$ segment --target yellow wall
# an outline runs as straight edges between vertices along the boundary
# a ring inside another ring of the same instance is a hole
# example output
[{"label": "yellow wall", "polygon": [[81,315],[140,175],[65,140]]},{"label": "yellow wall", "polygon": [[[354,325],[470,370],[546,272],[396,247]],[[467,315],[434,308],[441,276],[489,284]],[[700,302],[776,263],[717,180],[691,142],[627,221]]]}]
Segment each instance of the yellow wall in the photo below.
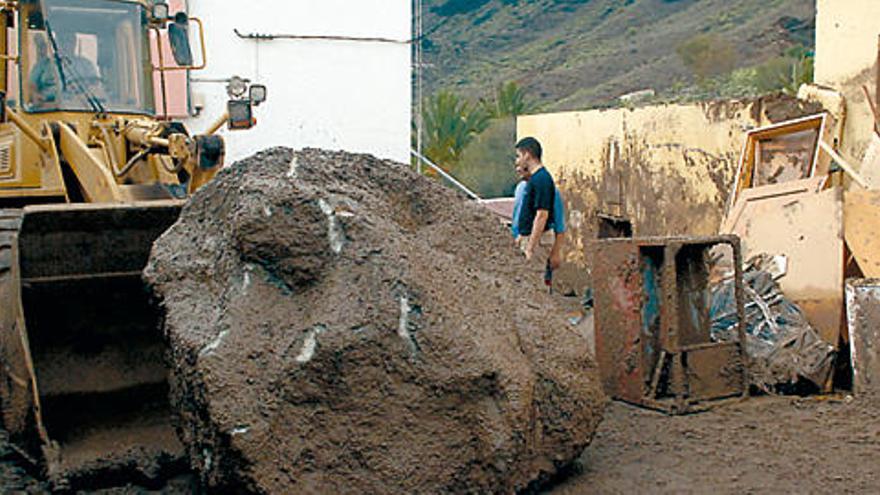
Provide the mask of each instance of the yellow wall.
[{"label": "yellow wall", "polygon": [[873,120],[861,86],[867,85],[873,96],[876,86],[876,64],[880,31],[880,0],[817,0],[815,79],[816,84],[832,87],[842,93],[846,101],[845,127],[841,147],[844,154],[861,161],[869,142]]},{"label": "yellow wall", "polygon": [[[590,264],[586,251],[586,243],[595,237],[598,221],[595,213],[621,214],[632,221],[635,235],[703,235],[715,233],[722,217],[747,130],[818,112],[821,106],[778,97],[768,97],[752,101],[655,106],[636,109],[616,109],[523,116],[517,120],[517,137],[534,136],[541,141],[545,150],[545,163],[557,180],[566,200],[570,233],[566,254],[570,273],[559,274],[567,284],[577,287],[588,279]],[[832,132],[833,136],[841,136],[839,146],[844,155],[860,162],[870,141],[873,118],[861,88],[865,84],[873,94],[876,89],[876,66],[880,28],[880,0],[817,0],[815,83],[832,88],[845,97],[845,127]],[[831,104],[832,126],[836,127],[841,111]],[[617,153],[610,153],[611,142],[616,142]],[[826,105],[835,98],[818,98]]]},{"label": "yellow wall", "polygon": [[[636,236],[669,235],[711,235],[717,233],[748,129],[816,112],[789,98],[775,97],[745,102],[716,102],[686,105],[668,105],[629,109],[598,110],[522,116],[517,119],[517,137],[534,136],[543,144],[544,162],[557,181],[566,203],[569,233],[565,256],[567,268],[558,275],[563,287],[578,290],[588,281],[591,265],[587,252],[587,243],[596,237],[598,212],[630,218]],[[616,142],[616,152],[611,153],[612,142]]]}]

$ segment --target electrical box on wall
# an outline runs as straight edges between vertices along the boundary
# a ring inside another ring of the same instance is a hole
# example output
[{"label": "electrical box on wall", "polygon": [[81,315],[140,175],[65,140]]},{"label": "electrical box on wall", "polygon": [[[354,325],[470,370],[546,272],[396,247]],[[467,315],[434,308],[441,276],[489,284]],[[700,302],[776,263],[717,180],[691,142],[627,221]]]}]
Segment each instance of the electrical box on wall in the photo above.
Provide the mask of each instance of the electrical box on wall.
[{"label": "electrical box on wall", "polygon": [[191,116],[198,117],[202,112],[205,107],[205,97],[203,93],[199,92],[191,92],[190,97]]}]

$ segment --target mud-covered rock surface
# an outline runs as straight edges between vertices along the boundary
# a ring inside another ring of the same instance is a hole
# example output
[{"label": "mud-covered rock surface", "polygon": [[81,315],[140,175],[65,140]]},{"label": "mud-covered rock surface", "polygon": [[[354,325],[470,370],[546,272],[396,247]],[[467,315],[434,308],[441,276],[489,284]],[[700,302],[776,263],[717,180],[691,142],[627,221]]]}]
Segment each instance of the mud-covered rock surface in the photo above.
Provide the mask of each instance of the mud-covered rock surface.
[{"label": "mud-covered rock surface", "polygon": [[156,242],[145,275],[165,311],[165,330],[172,353],[172,400],[179,412],[179,432],[207,488],[268,493],[510,493],[531,488],[577,458],[593,436],[605,405],[585,339],[567,324],[555,302],[542,288],[539,271],[526,269],[507,232],[488,211],[398,164],[361,155],[313,150],[298,152],[280,148],[268,150],[227,168],[191,199],[177,223]]}]

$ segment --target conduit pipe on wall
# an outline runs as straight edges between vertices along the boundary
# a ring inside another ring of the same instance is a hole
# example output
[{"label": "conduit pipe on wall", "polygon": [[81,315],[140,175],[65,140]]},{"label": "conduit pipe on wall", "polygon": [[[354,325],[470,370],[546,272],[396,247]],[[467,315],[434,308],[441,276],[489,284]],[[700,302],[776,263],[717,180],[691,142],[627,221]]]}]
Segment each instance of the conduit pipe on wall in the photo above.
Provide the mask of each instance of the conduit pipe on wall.
[{"label": "conduit pipe on wall", "polygon": [[244,39],[263,41],[277,40],[281,39],[288,40],[317,40],[340,41],[368,42],[379,43],[406,44],[412,44],[416,40],[403,40],[379,37],[360,37],[346,36],[324,35],[302,35],[286,34],[242,33],[235,27],[234,32],[239,38]]}]

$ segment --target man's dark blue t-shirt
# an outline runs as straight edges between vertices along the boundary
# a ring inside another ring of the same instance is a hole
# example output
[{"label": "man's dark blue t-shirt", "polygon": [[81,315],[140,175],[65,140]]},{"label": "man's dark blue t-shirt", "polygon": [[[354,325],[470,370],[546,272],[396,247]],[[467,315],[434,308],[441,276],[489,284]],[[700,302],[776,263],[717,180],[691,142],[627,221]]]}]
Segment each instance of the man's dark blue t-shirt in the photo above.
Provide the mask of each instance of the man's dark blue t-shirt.
[{"label": "man's dark blue t-shirt", "polygon": [[529,178],[526,188],[524,201],[519,217],[519,221],[518,230],[520,235],[525,237],[531,234],[535,218],[538,210],[548,210],[548,215],[547,223],[545,226],[545,231],[551,228],[553,224],[555,199],[556,190],[554,182],[549,172],[543,166]]}]

